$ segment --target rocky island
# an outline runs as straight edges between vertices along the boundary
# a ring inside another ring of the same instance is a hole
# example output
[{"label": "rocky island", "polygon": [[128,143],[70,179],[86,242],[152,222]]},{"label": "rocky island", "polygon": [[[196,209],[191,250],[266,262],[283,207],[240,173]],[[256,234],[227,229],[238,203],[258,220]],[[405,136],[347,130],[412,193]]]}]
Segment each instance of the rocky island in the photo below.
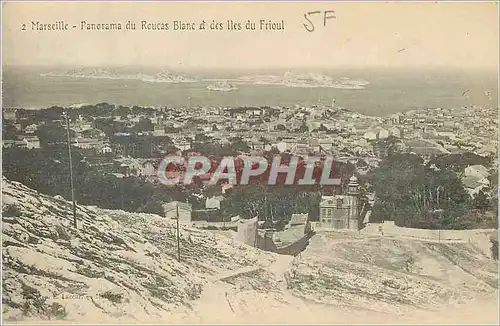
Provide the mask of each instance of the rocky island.
[{"label": "rocky island", "polygon": [[237,87],[225,81],[219,81],[212,84],[211,84],[206,87],[208,90],[215,91],[227,92],[235,90],[237,90]]},{"label": "rocky island", "polygon": [[345,77],[338,78],[336,79],[322,74],[314,73],[300,73],[287,72],[283,76],[271,75],[261,75],[245,76],[237,78],[235,82],[248,84],[263,85],[278,85],[290,87],[326,87],[346,89],[363,89],[369,82],[362,80],[355,80]]}]

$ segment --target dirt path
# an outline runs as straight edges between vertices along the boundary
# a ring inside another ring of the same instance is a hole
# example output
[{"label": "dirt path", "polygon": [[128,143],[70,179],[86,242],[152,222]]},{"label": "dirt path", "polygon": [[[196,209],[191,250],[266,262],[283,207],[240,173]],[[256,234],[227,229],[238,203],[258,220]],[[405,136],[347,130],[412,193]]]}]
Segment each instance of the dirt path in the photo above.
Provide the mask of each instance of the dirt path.
[{"label": "dirt path", "polygon": [[213,282],[221,281],[234,277],[238,277],[238,276],[252,273],[262,269],[261,267],[249,266],[247,266],[234,271],[232,271],[226,272],[216,276],[213,280]]}]

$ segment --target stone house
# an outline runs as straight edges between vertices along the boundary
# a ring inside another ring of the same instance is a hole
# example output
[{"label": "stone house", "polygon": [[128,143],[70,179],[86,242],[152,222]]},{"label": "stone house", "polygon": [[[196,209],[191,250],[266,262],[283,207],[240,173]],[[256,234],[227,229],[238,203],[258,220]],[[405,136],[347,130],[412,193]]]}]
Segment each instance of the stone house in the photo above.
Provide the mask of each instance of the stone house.
[{"label": "stone house", "polygon": [[358,207],[359,203],[359,185],[355,176],[351,176],[349,184],[347,194],[343,195],[323,196],[320,205],[320,220],[319,224],[321,228],[340,230],[359,230],[359,211]]}]

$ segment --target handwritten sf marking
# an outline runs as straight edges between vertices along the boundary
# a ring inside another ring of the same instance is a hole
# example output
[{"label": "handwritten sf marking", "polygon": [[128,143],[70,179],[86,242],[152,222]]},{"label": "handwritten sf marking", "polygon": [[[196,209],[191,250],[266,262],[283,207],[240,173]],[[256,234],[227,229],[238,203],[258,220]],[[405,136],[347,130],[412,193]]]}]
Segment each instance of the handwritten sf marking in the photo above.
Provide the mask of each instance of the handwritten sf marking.
[{"label": "handwritten sf marking", "polygon": [[[311,11],[313,12],[304,13],[304,17],[308,22],[308,24],[305,23],[303,24],[305,28],[308,32],[313,32],[315,29],[314,23],[309,19],[309,16],[320,14],[321,14],[321,11]],[[335,12],[336,11],[330,10],[326,10],[322,13],[324,13],[324,20],[323,18],[324,23],[324,27],[326,27],[326,23],[328,19],[336,19]]]}]

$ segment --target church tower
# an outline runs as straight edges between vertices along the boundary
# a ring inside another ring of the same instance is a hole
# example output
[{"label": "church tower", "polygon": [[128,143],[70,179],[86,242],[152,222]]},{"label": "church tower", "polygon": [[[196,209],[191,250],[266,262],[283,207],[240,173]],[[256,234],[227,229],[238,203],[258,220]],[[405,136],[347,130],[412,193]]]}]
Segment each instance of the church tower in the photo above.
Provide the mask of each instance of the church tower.
[{"label": "church tower", "polygon": [[359,224],[358,220],[359,216],[358,205],[359,207],[359,185],[357,177],[354,174],[349,180],[347,195],[349,196],[350,208],[348,219],[349,219],[349,226],[348,226],[350,230],[359,230]]}]

